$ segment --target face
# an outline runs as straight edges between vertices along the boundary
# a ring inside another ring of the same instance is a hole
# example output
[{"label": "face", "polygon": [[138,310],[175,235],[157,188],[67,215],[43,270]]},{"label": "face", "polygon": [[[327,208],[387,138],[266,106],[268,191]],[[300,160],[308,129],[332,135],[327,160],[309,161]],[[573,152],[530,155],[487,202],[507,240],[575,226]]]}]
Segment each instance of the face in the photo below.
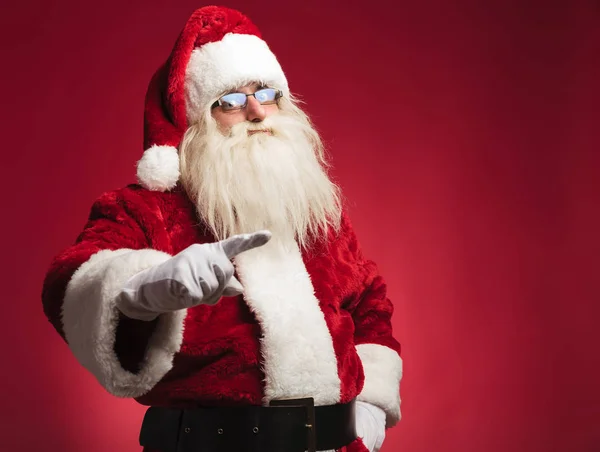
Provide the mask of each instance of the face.
[{"label": "face", "polygon": [[[245,121],[256,123],[260,123],[270,116],[278,113],[279,109],[277,103],[265,105],[261,105],[253,96],[248,96],[247,101],[247,105],[243,108],[232,111],[224,111],[222,107],[218,106],[212,109],[212,115],[222,133],[226,133],[235,125]],[[246,94],[252,94],[263,87],[257,83],[253,83],[232,91]]]},{"label": "face", "polygon": [[[182,183],[191,199],[195,201],[198,212],[217,240],[238,233],[246,233],[269,228],[275,238],[294,234],[299,244],[308,246],[311,237],[320,237],[330,227],[339,228],[340,200],[338,187],[328,178],[327,165],[321,140],[308,118],[289,98],[282,97],[278,104],[259,110],[268,115],[258,121],[247,118],[254,110],[232,112],[238,120],[225,134],[220,130],[215,117],[207,114],[187,130],[179,149]],[[269,130],[271,133],[251,133],[257,130]]]}]

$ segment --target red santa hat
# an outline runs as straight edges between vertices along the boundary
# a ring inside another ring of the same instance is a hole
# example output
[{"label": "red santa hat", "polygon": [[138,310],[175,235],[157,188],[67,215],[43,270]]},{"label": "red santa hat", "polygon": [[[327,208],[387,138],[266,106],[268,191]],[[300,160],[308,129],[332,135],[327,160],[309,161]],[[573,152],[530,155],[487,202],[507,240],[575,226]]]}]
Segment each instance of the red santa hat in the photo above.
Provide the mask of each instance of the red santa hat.
[{"label": "red santa hat", "polygon": [[192,14],[178,38],[166,63],[160,67],[151,80],[146,96],[144,118],[144,153],[137,166],[137,176],[140,184],[150,190],[165,191],[174,187],[179,179],[179,158],[177,149],[189,124],[196,122],[203,115],[210,111],[211,104],[226,91],[253,82],[259,82],[281,90],[289,95],[287,80],[278,61],[261,36],[257,27],[240,12],[224,7],[209,6],[198,9]]}]

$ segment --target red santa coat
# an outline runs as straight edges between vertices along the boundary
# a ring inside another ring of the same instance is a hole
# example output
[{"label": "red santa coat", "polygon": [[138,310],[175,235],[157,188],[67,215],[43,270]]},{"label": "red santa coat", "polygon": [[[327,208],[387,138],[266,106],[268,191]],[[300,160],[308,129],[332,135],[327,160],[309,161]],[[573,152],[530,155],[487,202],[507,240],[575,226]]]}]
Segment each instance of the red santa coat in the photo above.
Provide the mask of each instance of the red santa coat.
[{"label": "red santa coat", "polygon": [[[308,251],[300,251],[295,242],[258,252],[254,249],[235,257],[236,272],[245,289],[244,296],[222,298],[216,306],[199,306],[162,315],[150,323],[126,318],[116,309],[115,298],[127,279],[146,268],[163,262],[192,244],[212,242],[214,238],[199,221],[193,204],[179,186],[169,192],[156,192],[134,185],[102,195],[93,205],[87,224],[75,243],[54,259],[45,279],[42,298],[45,312],[81,364],[87,368],[110,393],[120,397],[134,397],[140,404],[176,407],[247,404],[261,405],[272,399],[314,397],[316,405],[344,403],[356,398],[381,407],[387,413],[387,427],[394,425],[400,418],[399,384],[402,372],[399,343],[392,336],[391,319],[393,308],[386,295],[386,286],[374,263],[364,258],[347,216],[343,214],[341,232],[332,232]],[[365,450],[358,440],[346,448],[348,452]]]}]

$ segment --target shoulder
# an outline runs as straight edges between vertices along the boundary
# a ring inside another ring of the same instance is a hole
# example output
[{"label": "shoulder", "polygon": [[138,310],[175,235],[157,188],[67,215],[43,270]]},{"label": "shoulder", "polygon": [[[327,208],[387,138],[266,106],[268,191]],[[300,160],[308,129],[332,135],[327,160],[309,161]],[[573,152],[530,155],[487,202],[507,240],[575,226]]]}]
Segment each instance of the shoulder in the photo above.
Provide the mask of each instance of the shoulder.
[{"label": "shoulder", "polygon": [[182,187],[178,185],[171,190],[164,192],[150,190],[145,188],[138,184],[130,184],[120,188],[103,192],[97,199],[97,201],[106,203],[115,202],[123,202],[130,201],[158,203],[190,201]]},{"label": "shoulder", "polygon": [[358,259],[362,259],[359,243],[347,211],[342,210],[337,227],[330,226],[326,233],[319,237],[315,238],[307,253],[308,257],[316,258],[320,256],[321,258],[325,257],[331,261],[342,262],[356,261]]},{"label": "shoulder", "polygon": [[317,241],[306,255],[305,263],[312,277],[313,282],[318,290],[325,291],[327,286],[335,287],[342,298],[361,292],[373,269],[369,260],[364,257],[347,211],[343,211],[340,218],[339,229],[331,228],[321,239]]},{"label": "shoulder", "polygon": [[328,248],[330,252],[334,249],[342,249],[355,255],[360,252],[360,248],[357,237],[351,222],[348,212],[344,210],[340,214],[339,227],[335,228],[331,227],[328,232],[323,244]]},{"label": "shoulder", "polygon": [[167,192],[161,192],[149,190],[137,184],[131,184],[124,187],[112,190],[106,191],[99,195],[94,202],[91,211],[91,217],[98,216],[103,216],[128,215],[136,217],[151,215],[164,215],[171,211],[193,209],[193,206],[184,190],[178,185],[174,189]]}]

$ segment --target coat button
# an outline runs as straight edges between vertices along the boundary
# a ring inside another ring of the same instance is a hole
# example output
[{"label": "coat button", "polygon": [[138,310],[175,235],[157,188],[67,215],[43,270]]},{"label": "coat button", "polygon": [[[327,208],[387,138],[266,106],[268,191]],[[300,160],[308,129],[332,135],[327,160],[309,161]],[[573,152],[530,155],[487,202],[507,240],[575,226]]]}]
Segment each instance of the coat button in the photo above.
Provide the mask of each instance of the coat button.
[{"label": "coat button", "polygon": [[188,427],[187,427],[184,429],[185,433],[190,433],[191,429]]},{"label": "coat button", "polygon": [[221,435],[223,434],[223,429],[221,428],[220,427],[217,431],[218,434]]},{"label": "coat button", "polygon": [[258,427],[254,427],[253,429],[253,433],[257,434],[259,432],[259,428]]}]

